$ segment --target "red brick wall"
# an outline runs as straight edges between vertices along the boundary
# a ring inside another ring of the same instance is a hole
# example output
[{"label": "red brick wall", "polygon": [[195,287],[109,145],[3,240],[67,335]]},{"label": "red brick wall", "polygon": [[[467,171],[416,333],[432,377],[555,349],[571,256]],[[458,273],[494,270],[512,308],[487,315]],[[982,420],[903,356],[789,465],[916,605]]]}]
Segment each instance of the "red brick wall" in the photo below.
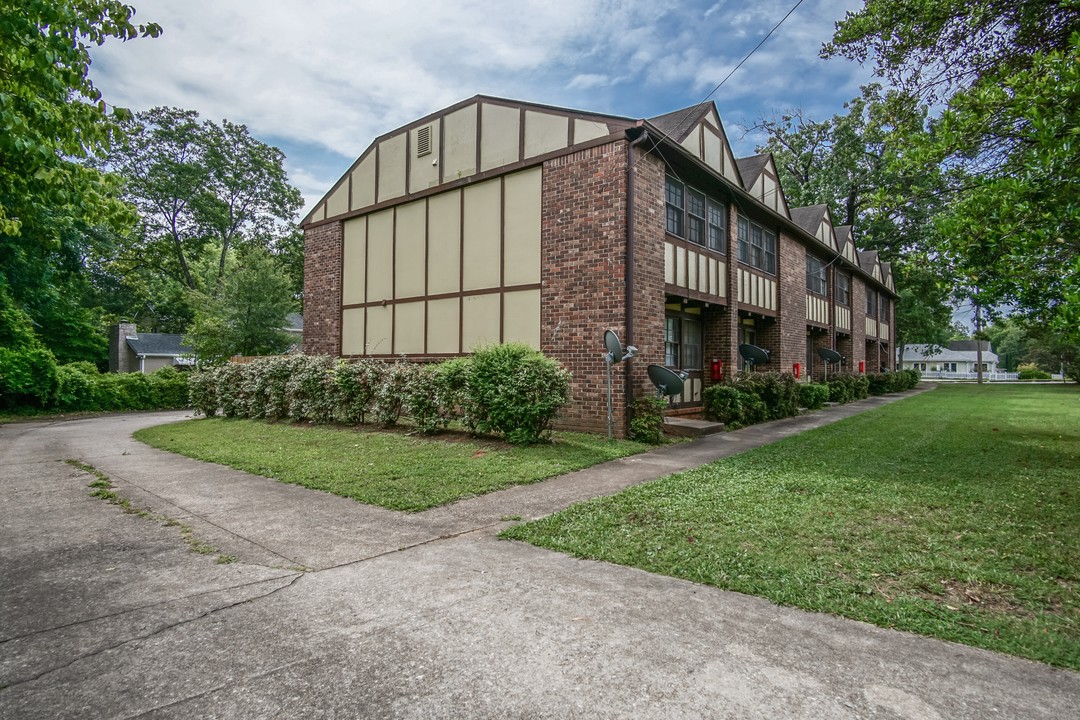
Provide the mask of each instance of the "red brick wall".
[{"label": "red brick wall", "polygon": [[780,313],[777,323],[778,345],[770,348],[773,352],[769,369],[773,371],[791,372],[795,363],[805,364],[806,348],[806,253],[804,246],[781,233],[778,239],[778,270]]},{"label": "red brick wall", "polygon": [[634,213],[633,342],[639,349],[639,354],[630,364],[632,394],[634,398],[655,395],[655,388],[647,376],[647,365],[664,363],[665,288],[664,279],[664,254],[665,222],[664,195],[666,172],[663,164],[656,156],[642,154],[640,149],[635,149],[634,170]]},{"label": "red brick wall", "polygon": [[[558,427],[599,432],[606,430],[606,368],[603,358],[603,333],[612,328],[625,341],[625,226],[626,145],[620,141],[549,160],[544,164],[542,186],[541,256],[542,270],[541,311],[541,351],[563,364],[573,375],[571,404],[562,412]],[[616,432],[623,436],[625,425],[623,372],[629,363],[619,363],[613,370],[613,406]]]},{"label": "red brick wall", "polygon": [[[866,287],[864,282],[859,276],[853,276],[851,291],[852,330],[851,341],[851,352],[847,356],[849,361],[846,370],[857,373],[859,362],[867,360],[865,347]],[[868,363],[867,370],[871,369]]]},{"label": "red brick wall", "polygon": [[341,222],[325,224],[305,230],[304,247],[305,254],[304,269],[304,324],[303,347],[306,354],[340,355],[341,317],[341,296],[343,241],[343,227]]}]

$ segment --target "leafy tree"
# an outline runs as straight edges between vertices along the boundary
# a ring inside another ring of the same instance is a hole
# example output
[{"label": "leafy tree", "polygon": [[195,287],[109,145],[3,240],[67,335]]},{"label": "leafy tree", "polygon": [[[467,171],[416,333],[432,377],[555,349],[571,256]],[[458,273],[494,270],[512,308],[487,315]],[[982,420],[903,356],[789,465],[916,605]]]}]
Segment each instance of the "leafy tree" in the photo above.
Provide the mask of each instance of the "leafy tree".
[{"label": "leafy tree", "polygon": [[912,181],[892,171],[888,158],[896,152],[894,128],[921,126],[923,111],[899,95],[883,93],[879,85],[864,86],[861,95],[845,104],[846,111],[823,121],[814,121],[799,110],[760,120],[752,129],[765,133],[766,142],[757,148],[759,152],[772,151],[788,201],[794,206],[828,204],[838,225],[853,225],[860,248],[878,250],[883,260],[891,261],[899,295],[896,310],[896,344],[901,350],[907,342],[941,343],[947,339],[951,314],[949,306],[951,281],[942,264],[929,262],[926,239],[935,231],[931,220],[940,209],[941,189],[947,185],[947,177],[937,172]]},{"label": "leafy tree", "polygon": [[260,248],[255,248],[242,255],[237,268],[227,273],[220,298],[200,293],[196,295],[197,311],[191,328],[186,337],[201,365],[211,365],[223,362],[233,355],[251,356],[282,353],[292,341],[284,330],[288,313],[294,308],[288,275],[268,252]]},{"label": "leafy tree", "polygon": [[137,114],[129,125],[126,140],[112,151],[106,165],[125,179],[125,196],[140,210],[141,224],[122,249],[120,265],[126,273],[143,267],[170,276],[191,290],[214,291],[200,286],[190,265],[211,245],[217,247],[218,259],[215,283],[221,281],[232,248],[274,247],[294,230],[295,217],[302,204],[300,192],[288,184],[281,151],[252,138],[245,126],[224,121],[220,126],[210,121],[199,122],[197,112],[175,108],[159,107]]},{"label": "leafy tree", "polygon": [[103,154],[118,138],[119,122],[131,114],[106,105],[88,76],[91,48],[110,39],[128,40],[140,36],[157,36],[162,30],[155,24],[134,24],[132,7],[110,0],[0,0],[0,155],[0,279],[10,302],[31,319],[30,327],[61,360],[102,360],[107,347],[95,313],[79,305],[86,284],[80,264],[98,227],[120,232],[134,222],[135,215],[119,196],[117,180],[92,167],[88,161]]},{"label": "leafy tree", "polygon": [[1074,337],[1080,335],[1080,145],[1076,140],[1080,126],[1080,4],[1073,0],[952,0],[915,4],[902,0],[871,0],[839,23],[833,41],[824,47],[823,55],[875,61],[878,73],[904,96],[927,107],[942,108],[919,127],[905,127],[897,132],[898,152],[889,159],[899,176],[916,178],[946,170],[956,181],[949,189],[945,211],[935,216],[937,260],[955,269],[967,286],[979,288],[979,303],[985,306],[1013,305],[1029,317]]}]

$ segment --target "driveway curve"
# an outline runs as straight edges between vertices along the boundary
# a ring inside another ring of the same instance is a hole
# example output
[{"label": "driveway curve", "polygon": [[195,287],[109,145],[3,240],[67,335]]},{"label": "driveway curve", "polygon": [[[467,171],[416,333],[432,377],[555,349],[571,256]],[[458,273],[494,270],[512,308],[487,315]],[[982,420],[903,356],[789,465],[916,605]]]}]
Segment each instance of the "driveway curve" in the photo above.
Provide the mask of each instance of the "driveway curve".
[{"label": "driveway curve", "polygon": [[[831,421],[843,413],[809,416],[701,440],[532,486],[519,487],[415,515],[398,513],[158,451],[131,439],[134,429],[190,416],[173,412],[0,426],[0,718],[87,717],[704,718],[1059,718],[1072,716],[1080,703],[1080,674],[998,654],[772,604],[765,600],[495,539],[506,515],[539,516],[569,504]],[[89,496],[92,475],[65,460],[83,462],[107,476],[134,512]]]}]

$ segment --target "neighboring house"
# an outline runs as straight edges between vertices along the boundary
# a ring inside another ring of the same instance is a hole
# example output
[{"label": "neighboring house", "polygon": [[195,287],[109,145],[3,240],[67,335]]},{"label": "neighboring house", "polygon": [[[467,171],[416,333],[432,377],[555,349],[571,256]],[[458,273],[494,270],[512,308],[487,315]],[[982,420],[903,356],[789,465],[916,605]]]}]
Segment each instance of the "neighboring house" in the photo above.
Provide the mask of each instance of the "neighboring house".
[{"label": "neighboring house", "polygon": [[290,344],[286,352],[290,354],[302,352],[303,346],[303,316],[299,313],[289,313],[286,320],[286,326],[282,329],[290,337]]},{"label": "neighboring house", "polygon": [[846,370],[876,370],[893,366],[892,333],[895,289],[889,264],[856,249],[852,227],[836,227],[826,206],[789,209],[771,154],[735,159],[713,102],[648,119],[617,117],[478,95],[378,137],[305,218],[305,353],[433,360],[461,355],[484,343],[521,341],[558,360],[573,373],[573,405],[563,413],[562,426],[597,431],[606,425],[602,334],[609,328],[640,349],[637,357],[614,368],[621,391],[614,407],[618,425],[625,428],[627,402],[654,391],[644,371],[652,362],[690,373],[680,404],[696,406],[720,365],[726,373],[740,366],[739,343],[755,344],[771,351],[771,361],[758,369],[824,376],[816,349],[833,348],[846,358]]},{"label": "neighboring house", "polygon": [[978,373],[978,344],[982,344],[982,372],[987,373],[998,373],[998,355],[993,352],[989,341],[951,341],[945,346],[938,346],[922,344],[905,344],[902,361],[903,369],[917,369],[929,377],[968,376]]},{"label": "neighboring house", "polygon": [[135,324],[129,323],[121,323],[110,327],[109,364],[109,372],[134,372],[151,373],[163,367],[169,366],[188,367],[194,364],[191,348],[182,344],[182,335],[167,333],[139,333]]}]

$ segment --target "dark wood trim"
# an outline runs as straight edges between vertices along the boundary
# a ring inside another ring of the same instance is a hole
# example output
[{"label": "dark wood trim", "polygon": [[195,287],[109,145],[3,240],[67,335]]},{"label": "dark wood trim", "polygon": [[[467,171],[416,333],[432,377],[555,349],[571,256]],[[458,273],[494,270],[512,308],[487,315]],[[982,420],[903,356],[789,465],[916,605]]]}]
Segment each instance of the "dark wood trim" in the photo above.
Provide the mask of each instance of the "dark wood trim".
[{"label": "dark wood trim", "polygon": [[424,326],[423,346],[426,354],[428,348],[428,338],[429,316],[427,299],[429,295],[430,250],[430,202],[425,198],[424,209],[425,218],[424,229]]},{"label": "dark wood trim", "polygon": [[482,135],[483,129],[483,107],[484,103],[478,103],[476,115],[476,137],[474,161],[475,171],[474,175],[469,177],[474,177],[481,173],[482,164],[482,147],[483,139]]},{"label": "dark wood trim", "polygon": [[518,121],[519,125],[518,132],[518,147],[517,160],[520,161],[525,155],[525,140],[526,118],[526,111],[524,107],[520,107],[519,110],[519,116]]},{"label": "dark wood trim", "polygon": [[730,303],[728,297],[716,296],[696,290],[693,290],[673,284],[665,283],[664,288],[665,295],[670,296],[684,297],[695,301],[707,303],[711,305],[724,306],[729,306]]},{"label": "dark wood trim", "polygon": [[373,198],[377,206],[379,203],[380,177],[380,159],[381,153],[378,145],[376,145],[375,152],[374,179],[373,185],[374,189]]},{"label": "dark wood trim", "polygon": [[397,227],[397,206],[392,211],[391,257],[391,298],[395,300],[391,305],[391,341],[390,345],[391,353],[395,353],[396,317],[396,288],[397,252],[398,248],[396,231]]},{"label": "dark wood trim", "polygon": [[353,173],[349,171],[348,176],[348,193],[347,212],[351,211],[353,206]]},{"label": "dark wood trim", "polygon": [[405,174],[404,187],[404,194],[407,195],[411,192],[411,167],[413,159],[411,153],[412,135],[413,129],[405,131],[405,165],[404,170]]},{"label": "dark wood trim", "polygon": [[567,147],[571,147],[574,143],[575,129],[575,120],[576,118],[568,116],[567,119]]},{"label": "dark wood trim", "polygon": [[[493,295],[497,293],[510,293],[542,289],[542,283],[531,283],[526,284],[507,286],[503,288],[494,287],[458,292],[453,292],[424,296],[415,296],[391,299],[370,301],[343,305],[342,309],[351,309],[388,306],[398,304],[405,304],[423,301],[436,301],[446,299],[460,298],[484,295]],[[710,299],[703,295],[704,300],[721,304],[722,299],[714,298]],[[679,288],[680,292],[684,292],[686,288]]]},{"label": "dark wood trim", "polygon": [[437,155],[438,163],[438,183],[436,187],[441,187],[444,182],[444,171],[445,155],[444,151],[445,143],[445,115],[439,117],[439,132],[438,141],[439,143]]},{"label": "dark wood trim", "polygon": [[[506,191],[505,174],[500,179],[499,230],[499,252],[500,256],[499,283],[499,343],[505,342],[505,301],[506,243]],[[521,110],[522,129],[524,124],[524,109]],[[518,147],[523,149],[523,145]],[[523,130],[521,136],[523,139]]]},{"label": "dark wood trim", "polygon": [[459,354],[463,352],[464,285],[465,241],[465,192],[463,188],[459,193],[459,265],[458,269],[459,279],[458,295],[459,305],[458,341],[459,349]]},{"label": "dark wood trim", "polygon": [[369,262],[370,228],[370,221],[365,219],[364,248],[364,291],[363,295],[364,301],[363,311],[364,319],[364,326],[361,340],[363,351],[367,353],[368,321],[367,301],[369,296],[369,287],[370,267]]},{"label": "dark wood trim", "polygon": [[338,291],[339,322],[337,342],[337,351],[339,355],[343,346],[344,315],[343,300],[345,267],[344,244],[344,222],[341,226],[338,257],[340,258],[338,278],[337,277]]},{"label": "dark wood trim", "polygon": [[[303,225],[303,229],[313,228],[328,222],[344,221],[363,215],[369,214],[393,205],[408,202],[473,184],[477,184],[498,176],[542,165],[550,160],[619,141],[622,135],[610,135],[567,148],[562,148],[540,155],[455,180],[448,183],[372,204],[328,219],[310,222]],[[376,200],[378,190],[376,182]]]}]

